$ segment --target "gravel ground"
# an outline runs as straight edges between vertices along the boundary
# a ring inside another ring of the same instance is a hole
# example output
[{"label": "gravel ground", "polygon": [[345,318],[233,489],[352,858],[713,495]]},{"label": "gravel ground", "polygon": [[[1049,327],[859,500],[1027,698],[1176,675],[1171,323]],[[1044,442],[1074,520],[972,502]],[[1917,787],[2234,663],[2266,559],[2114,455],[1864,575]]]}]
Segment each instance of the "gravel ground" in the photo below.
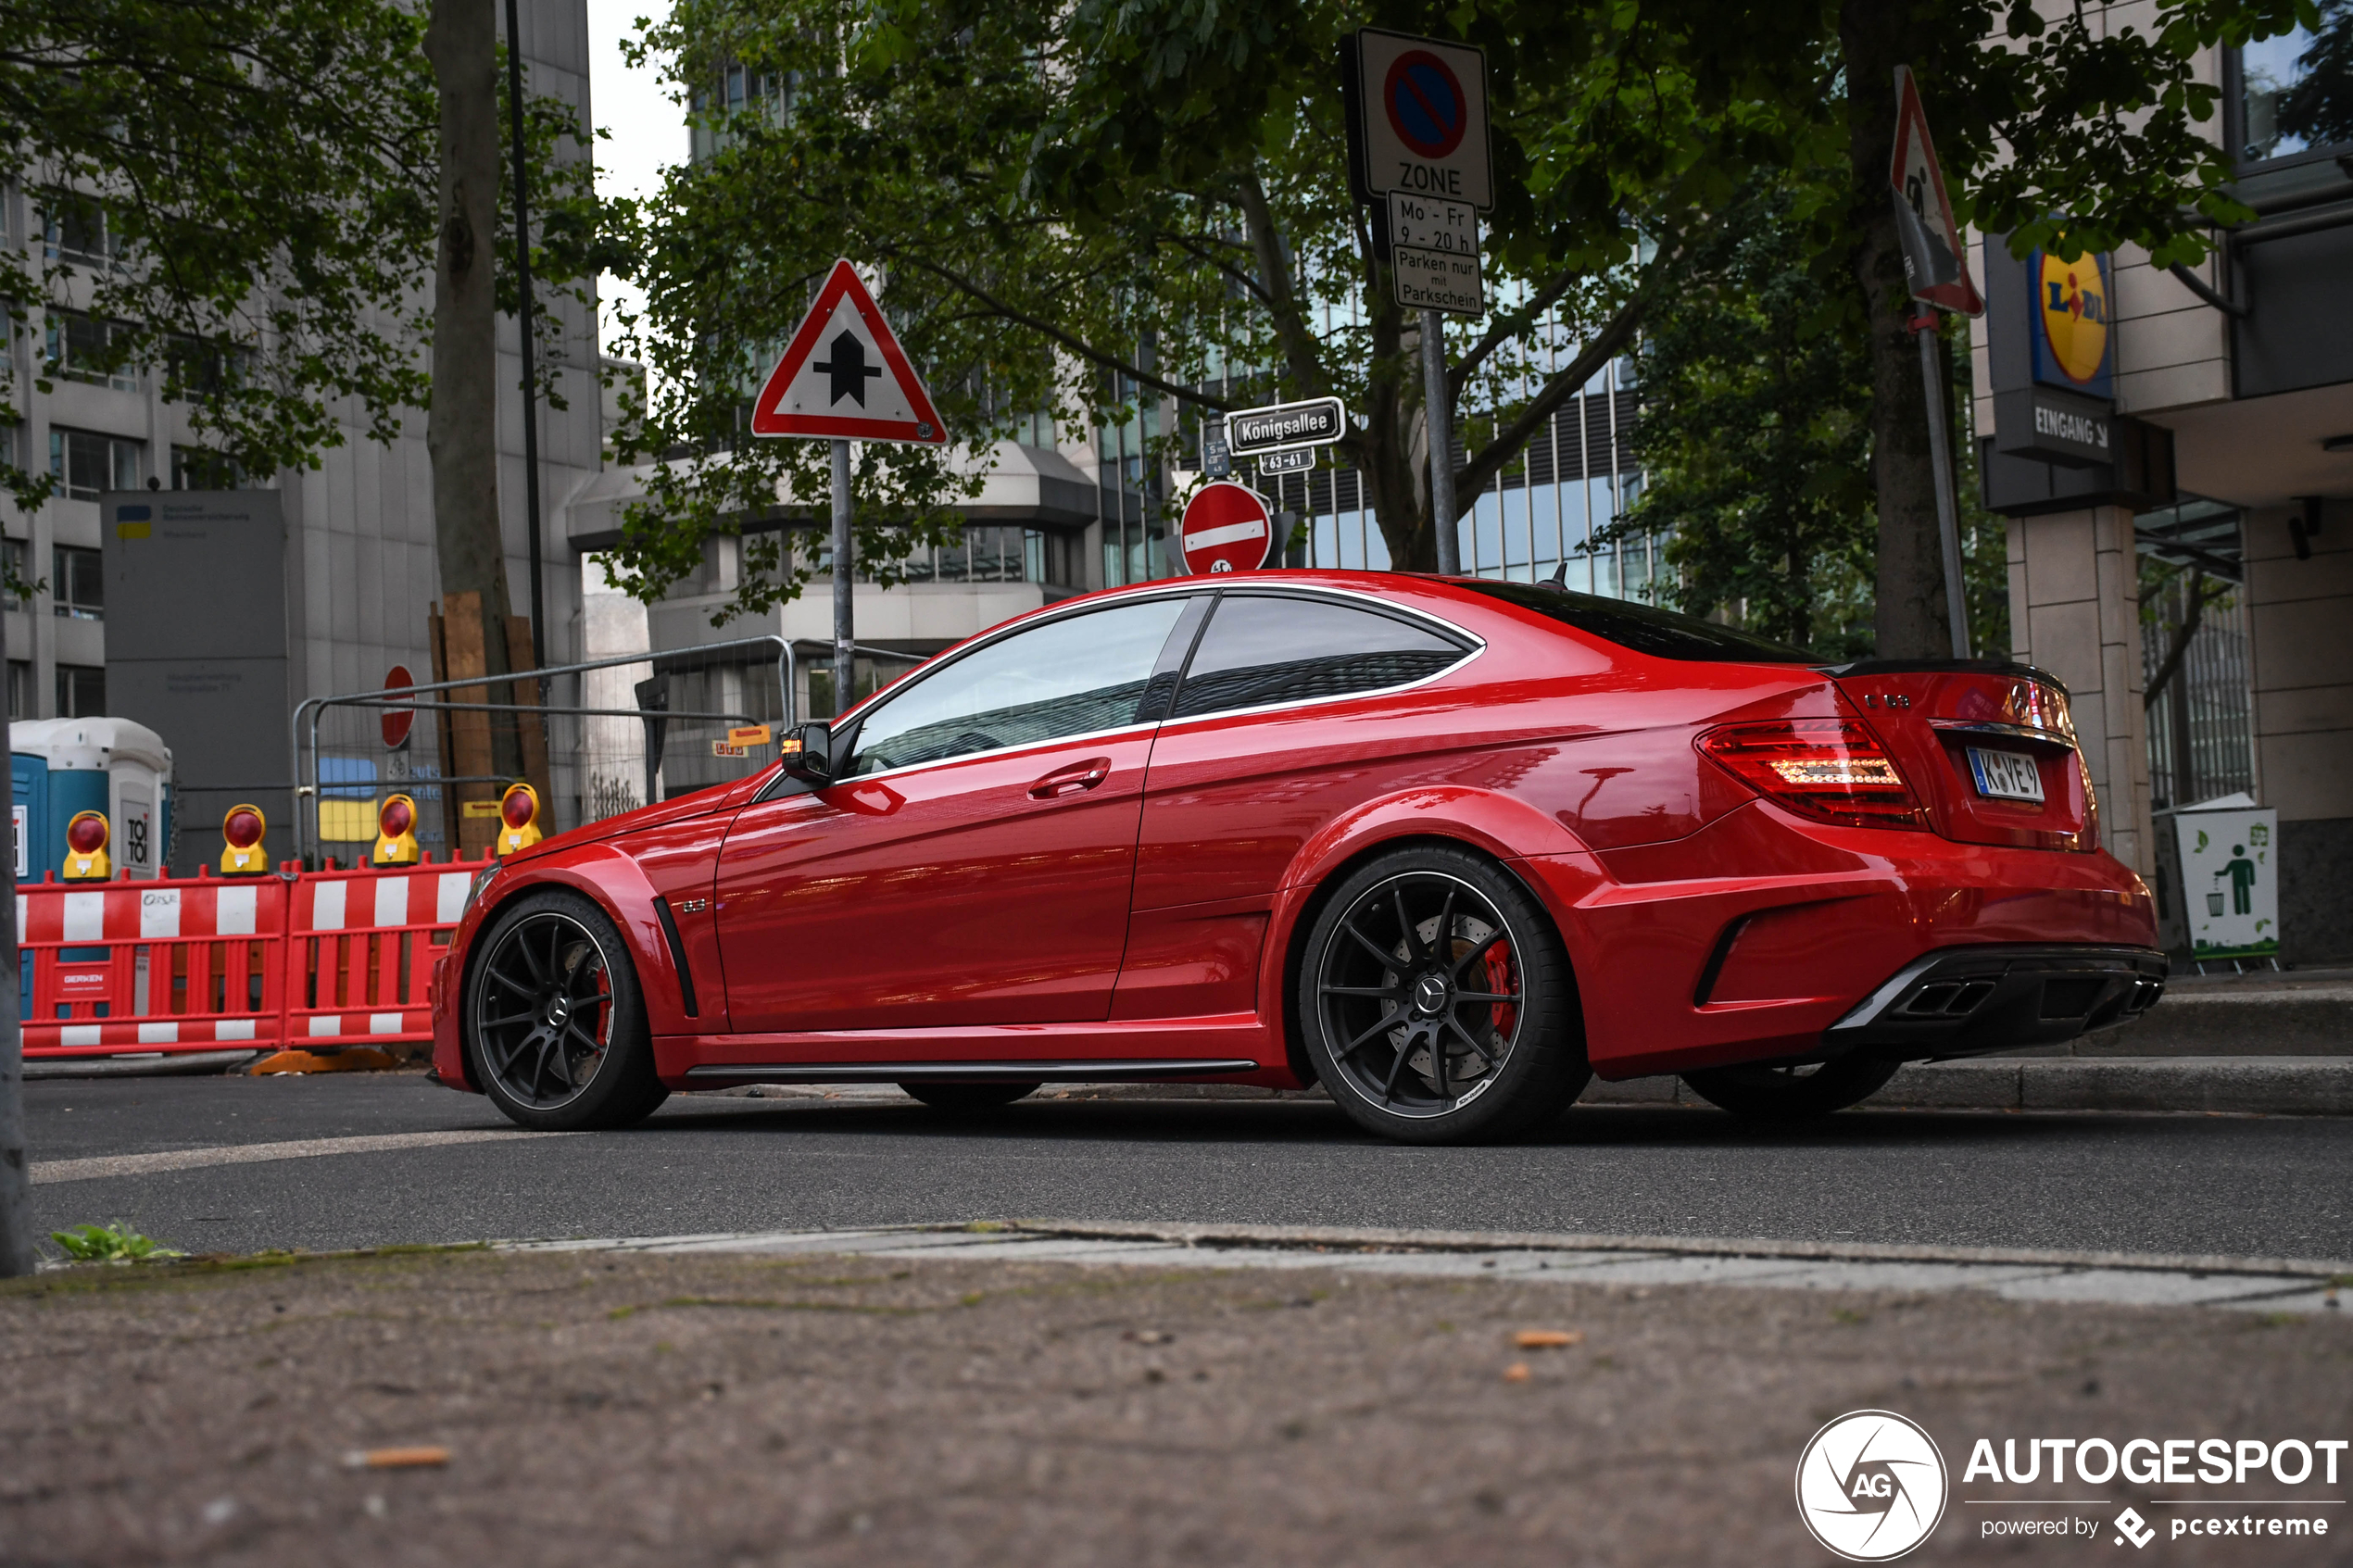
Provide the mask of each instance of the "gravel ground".
[{"label": "gravel ground", "polygon": [[[1936,1436],[1955,1481],[1944,1526],[1915,1558],[2070,1556],[2084,1541],[1983,1540],[1978,1497],[2104,1498],[2103,1524],[2128,1501],[2165,1524],[2147,1488],[1963,1486],[1960,1472],[1976,1436],[2341,1436],[2353,1399],[2353,1323],[2206,1311],[2024,1305],[1973,1296],[1818,1295],[1719,1287],[1617,1288],[1281,1271],[1177,1271],[949,1261],[459,1251],[69,1270],[0,1286],[0,1563],[696,1564],[1685,1563],[1831,1562],[1797,1520],[1791,1476],[1806,1439],[1827,1419],[1861,1407],[1900,1411]],[[2353,1525],[2323,1541],[2174,1541],[2159,1551],[2220,1562],[2346,1561]],[[355,1449],[446,1445],[446,1466],[355,1469]],[[1581,1335],[1568,1348],[1519,1348],[1523,1329]],[[2283,1495],[2253,1486],[2161,1489],[2229,1500]]]}]

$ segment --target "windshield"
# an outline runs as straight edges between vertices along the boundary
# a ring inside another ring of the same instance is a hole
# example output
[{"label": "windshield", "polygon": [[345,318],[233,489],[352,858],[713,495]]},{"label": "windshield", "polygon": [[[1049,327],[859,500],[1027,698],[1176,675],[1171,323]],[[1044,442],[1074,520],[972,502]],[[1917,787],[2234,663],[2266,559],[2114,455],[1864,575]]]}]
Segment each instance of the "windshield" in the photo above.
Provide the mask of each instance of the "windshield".
[{"label": "windshield", "polygon": [[1523,583],[1456,579],[1452,585],[1523,608],[1637,652],[1669,659],[1808,664],[1820,662],[1816,654],[1738,629],[1642,603]]}]

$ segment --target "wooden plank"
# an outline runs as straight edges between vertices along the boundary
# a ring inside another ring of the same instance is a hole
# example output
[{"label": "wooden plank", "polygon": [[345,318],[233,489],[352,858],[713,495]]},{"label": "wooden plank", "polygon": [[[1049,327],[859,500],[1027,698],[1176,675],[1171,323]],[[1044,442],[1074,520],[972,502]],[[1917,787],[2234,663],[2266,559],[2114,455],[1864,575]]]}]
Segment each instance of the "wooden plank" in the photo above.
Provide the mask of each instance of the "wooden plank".
[{"label": "wooden plank", "polygon": [[[554,833],[555,804],[550,783],[547,723],[544,716],[520,713],[516,716],[524,776],[537,793],[541,803],[540,829],[547,834]],[[510,668],[519,671],[535,669],[530,618],[510,614],[506,622]],[[535,706],[543,701],[540,681],[535,675],[514,681],[515,703]]]},{"label": "wooden plank", "polygon": [[[449,680],[487,673],[481,598],[477,593],[449,594],[443,600],[444,647]],[[494,772],[491,714],[480,711],[458,711],[449,713],[456,775],[481,777]],[[497,817],[466,815],[463,802],[487,800],[495,803],[500,791],[497,784],[466,784],[448,787],[459,805],[458,842],[469,854],[488,847],[497,836]],[[490,700],[486,686],[467,686],[450,691],[448,701],[480,704]]]}]

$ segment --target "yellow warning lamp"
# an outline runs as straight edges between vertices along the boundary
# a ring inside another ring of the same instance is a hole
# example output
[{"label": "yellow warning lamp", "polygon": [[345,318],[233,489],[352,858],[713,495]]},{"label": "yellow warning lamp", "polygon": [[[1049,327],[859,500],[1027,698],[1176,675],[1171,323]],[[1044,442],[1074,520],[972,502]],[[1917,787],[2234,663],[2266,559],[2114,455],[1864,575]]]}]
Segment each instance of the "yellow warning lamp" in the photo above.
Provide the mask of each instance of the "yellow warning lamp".
[{"label": "yellow warning lamp", "polygon": [[266,818],[258,807],[246,803],[233,806],[222,821],[225,847],[219,860],[222,875],[259,875],[271,870],[264,843]]},{"label": "yellow warning lamp", "polygon": [[379,835],[371,855],[371,864],[377,867],[409,866],[417,864],[420,859],[420,849],[415,834],[417,809],[413,797],[396,792],[386,798],[379,808]]},{"label": "yellow warning lamp", "polygon": [[101,811],[84,810],[75,815],[69,823],[66,832],[68,849],[65,859],[63,876],[66,881],[111,879],[111,863],[106,848],[109,836],[108,820]]},{"label": "yellow warning lamp", "polygon": [[499,804],[500,827],[494,848],[499,857],[540,843],[543,835],[536,823],[541,803],[535,790],[527,783],[518,781],[506,790]]}]

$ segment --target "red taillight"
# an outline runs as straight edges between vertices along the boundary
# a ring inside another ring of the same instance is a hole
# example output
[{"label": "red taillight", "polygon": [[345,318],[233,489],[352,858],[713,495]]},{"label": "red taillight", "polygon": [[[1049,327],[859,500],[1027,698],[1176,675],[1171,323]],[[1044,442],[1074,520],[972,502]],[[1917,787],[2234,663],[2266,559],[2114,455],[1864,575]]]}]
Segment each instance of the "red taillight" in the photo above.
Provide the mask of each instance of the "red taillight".
[{"label": "red taillight", "polygon": [[1894,760],[1862,723],[1840,719],[1806,719],[1727,726],[1703,734],[1697,743],[1702,752],[1767,798],[1809,817],[1850,826],[1926,829],[1925,816]]}]

